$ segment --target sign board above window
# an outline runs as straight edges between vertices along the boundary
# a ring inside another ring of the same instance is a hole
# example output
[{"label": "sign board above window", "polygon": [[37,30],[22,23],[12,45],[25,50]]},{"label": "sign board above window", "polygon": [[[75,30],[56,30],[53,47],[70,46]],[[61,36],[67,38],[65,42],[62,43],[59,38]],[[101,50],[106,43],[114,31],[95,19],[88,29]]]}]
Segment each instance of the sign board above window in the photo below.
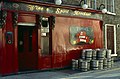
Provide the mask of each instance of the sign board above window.
[{"label": "sign board above window", "polygon": [[4,2],[4,5],[1,7],[6,10],[22,11],[30,12],[34,12],[39,14],[40,13],[54,14],[68,16],[73,16],[78,17],[89,18],[102,20],[102,15],[100,14],[88,12],[85,12],[77,10],[66,9],[64,8],[50,7],[43,6],[32,4],[20,3],[16,3]]}]

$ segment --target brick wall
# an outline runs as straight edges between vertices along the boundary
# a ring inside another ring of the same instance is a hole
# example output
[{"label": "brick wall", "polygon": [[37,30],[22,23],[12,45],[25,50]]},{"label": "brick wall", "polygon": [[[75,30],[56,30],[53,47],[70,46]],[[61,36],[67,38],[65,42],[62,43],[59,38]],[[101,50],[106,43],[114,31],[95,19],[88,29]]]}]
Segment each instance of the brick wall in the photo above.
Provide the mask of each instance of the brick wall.
[{"label": "brick wall", "polygon": [[116,34],[117,38],[117,41],[116,39],[117,45],[116,47],[117,51],[118,57],[120,57],[120,27],[117,27],[117,24],[120,24],[120,4],[119,6],[120,2],[119,0],[115,0],[115,11],[116,15],[115,16],[113,15],[106,15],[108,14],[103,15],[104,24],[112,24],[116,25],[117,29],[116,27],[117,36]]}]

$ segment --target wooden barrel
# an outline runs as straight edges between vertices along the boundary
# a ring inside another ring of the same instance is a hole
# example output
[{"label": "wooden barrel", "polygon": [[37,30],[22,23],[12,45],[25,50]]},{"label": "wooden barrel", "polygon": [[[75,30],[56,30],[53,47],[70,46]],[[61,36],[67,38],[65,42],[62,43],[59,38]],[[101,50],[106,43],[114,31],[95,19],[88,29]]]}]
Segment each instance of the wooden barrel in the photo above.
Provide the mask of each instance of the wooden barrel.
[{"label": "wooden barrel", "polygon": [[86,49],[85,56],[86,60],[91,60],[92,58],[92,49]]},{"label": "wooden barrel", "polygon": [[103,68],[106,69],[107,67],[107,59],[105,57],[103,60]]},{"label": "wooden barrel", "polygon": [[107,61],[107,68],[111,68],[111,64],[112,66],[111,62],[111,58],[108,58]]},{"label": "wooden barrel", "polygon": [[99,64],[98,69],[101,69],[99,70],[103,69],[103,60],[99,60]]},{"label": "wooden barrel", "polygon": [[111,50],[109,48],[106,53],[106,58],[111,58]]},{"label": "wooden barrel", "polygon": [[103,60],[105,58],[106,50],[100,49],[102,50],[98,50],[97,53],[97,59],[99,60]]},{"label": "wooden barrel", "polygon": [[97,55],[97,51],[95,50],[93,50],[92,53],[92,59],[95,60]]},{"label": "wooden barrel", "polygon": [[84,60],[82,59],[78,59],[78,69],[82,68],[81,67],[81,62]]},{"label": "wooden barrel", "polygon": [[99,62],[98,60],[92,60],[91,63],[91,69],[94,70],[98,70]]},{"label": "wooden barrel", "polygon": [[75,70],[76,68],[76,60],[74,59],[72,59],[72,70]]},{"label": "wooden barrel", "polygon": [[81,64],[81,69],[80,70],[85,72],[86,71],[88,70],[87,66],[88,68],[87,63],[87,61],[82,61]]},{"label": "wooden barrel", "polygon": [[81,57],[84,61],[85,59],[85,51],[86,53],[85,49],[83,50],[82,51]]}]

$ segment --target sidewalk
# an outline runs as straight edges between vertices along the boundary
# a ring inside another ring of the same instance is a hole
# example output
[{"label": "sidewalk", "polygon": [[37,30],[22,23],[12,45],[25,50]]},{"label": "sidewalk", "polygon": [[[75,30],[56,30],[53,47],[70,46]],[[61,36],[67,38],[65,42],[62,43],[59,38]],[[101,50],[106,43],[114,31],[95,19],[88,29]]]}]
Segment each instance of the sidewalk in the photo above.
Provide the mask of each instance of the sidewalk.
[{"label": "sidewalk", "polygon": [[[1,77],[0,78],[1,79],[89,79],[87,78],[92,79],[97,79],[95,78],[100,79],[108,79],[106,78],[111,79],[120,79],[120,61],[116,61],[114,64],[114,67],[110,69],[98,70],[93,71],[93,70],[85,72],[81,72],[78,70],[65,69],[61,70],[56,70],[48,71],[40,72],[26,73],[22,74],[18,73],[17,75],[12,75]],[[110,74],[114,74],[111,78],[111,75]],[[115,78],[112,77],[114,76]],[[109,78],[108,76],[109,74]]]}]

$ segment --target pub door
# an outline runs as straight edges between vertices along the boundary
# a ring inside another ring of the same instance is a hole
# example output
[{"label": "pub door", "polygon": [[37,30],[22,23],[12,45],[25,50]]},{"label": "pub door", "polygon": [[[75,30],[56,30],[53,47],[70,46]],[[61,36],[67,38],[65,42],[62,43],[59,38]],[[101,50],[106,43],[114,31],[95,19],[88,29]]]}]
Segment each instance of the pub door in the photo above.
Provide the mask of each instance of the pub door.
[{"label": "pub door", "polygon": [[38,50],[37,43],[37,28],[34,26],[18,26],[18,57],[19,67],[19,71],[33,70],[37,69],[37,48]]},{"label": "pub door", "polygon": [[111,55],[112,56],[117,56],[116,51],[116,26],[115,25],[107,24],[105,26],[105,46],[107,49],[111,49],[112,50]]}]

